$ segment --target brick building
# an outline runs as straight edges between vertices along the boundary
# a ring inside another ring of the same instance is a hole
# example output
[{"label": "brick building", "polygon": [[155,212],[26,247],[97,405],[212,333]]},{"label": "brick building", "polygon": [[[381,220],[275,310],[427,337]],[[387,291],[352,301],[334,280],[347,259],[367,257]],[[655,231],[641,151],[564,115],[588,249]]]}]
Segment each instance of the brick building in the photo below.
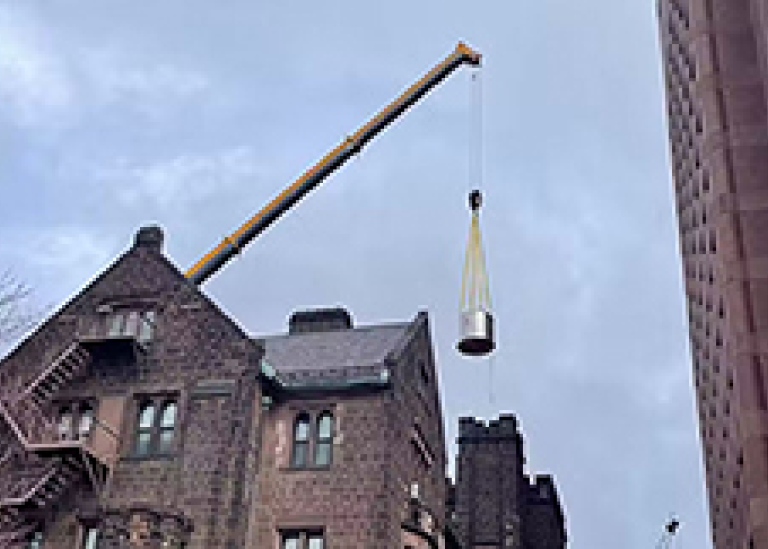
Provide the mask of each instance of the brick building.
[{"label": "brick building", "polygon": [[459,451],[457,465],[457,481],[452,512],[458,536],[464,547],[475,549],[563,549],[567,539],[563,512],[552,477],[543,475],[531,479],[523,472],[525,462],[522,437],[518,429],[516,417],[502,414],[498,419],[487,423],[471,418],[461,418],[459,424]]},{"label": "brick building", "polygon": [[657,0],[667,97],[670,139],[695,381],[713,540],[718,549],[768,549],[768,298],[768,17],[768,4],[763,0]]},{"label": "brick building", "polygon": [[256,338],[245,332],[184,276],[162,253],[163,236],[159,228],[140,229],[133,246],[0,362],[0,548],[171,548],[212,549],[461,548],[451,526],[442,412],[427,316],[422,312],[409,322],[356,327],[348,313],[340,309],[294,313],[287,334]]}]

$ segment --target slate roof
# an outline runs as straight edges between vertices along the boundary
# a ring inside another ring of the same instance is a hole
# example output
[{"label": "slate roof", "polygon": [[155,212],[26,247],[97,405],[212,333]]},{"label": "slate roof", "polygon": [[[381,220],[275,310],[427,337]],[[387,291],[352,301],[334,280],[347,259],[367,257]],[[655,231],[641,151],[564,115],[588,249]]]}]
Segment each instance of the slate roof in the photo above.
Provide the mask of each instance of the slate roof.
[{"label": "slate roof", "polygon": [[385,358],[402,346],[411,327],[411,323],[396,323],[326,331],[278,335],[261,338],[265,348],[265,359],[278,373],[281,378],[287,381],[292,381],[348,379],[382,374]]}]

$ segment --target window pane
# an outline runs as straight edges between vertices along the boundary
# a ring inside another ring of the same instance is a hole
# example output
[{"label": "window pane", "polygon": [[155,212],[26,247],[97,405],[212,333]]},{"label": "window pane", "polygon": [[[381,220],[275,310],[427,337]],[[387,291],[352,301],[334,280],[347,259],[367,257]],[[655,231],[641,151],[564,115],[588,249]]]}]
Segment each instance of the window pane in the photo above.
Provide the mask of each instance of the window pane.
[{"label": "window pane", "polygon": [[81,438],[87,438],[90,433],[93,423],[94,412],[91,408],[87,408],[82,411],[78,428],[78,436]]},{"label": "window pane", "polygon": [[146,455],[149,453],[151,437],[151,432],[139,432],[137,439],[136,453],[139,455]]},{"label": "window pane", "polygon": [[165,429],[160,431],[160,452],[171,452],[173,445],[174,433],[174,429]]},{"label": "window pane", "polygon": [[320,440],[327,440],[332,437],[333,427],[333,417],[329,414],[325,414],[320,417],[318,424],[318,436]]},{"label": "window pane", "polygon": [[176,421],[176,417],[177,405],[174,403],[168,403],[163,409],[161,420],[160,428],[174,428]]},{"label": "window pane", "polygon": [[125,323],[123,335],[134,336],[138,336],[139,313],[135,311],[131,311],[128,315]]},{"label": "window pane", "polygon": [[71,413],[65,410],[60,416],[58,426],[58,434],[60,439],[67,439],[72,437],[72,423],[73,419]]},{"label": "window pane", "polygon": [[318,442],[316,448],[315,460],[315,464],[321,466],[325,466],[330,465],[331,461],[331,446],[330,442]]},{"label": "window pane", "polygon": [[309,437],[309,419],[301,417],[297,422],[295,428],[295,434],[294,441],[299,442],[307,441]]},{"label": "window pane", "polygon": [[118,336],[121,334],[124,321],[124,315],[119,313],[112,316],[108,334],[111,337]]},{"label": "window pane", "polygon": [[299,535],[286,535],[283,539],[282,549],[299,549]]},{"label": "window pane", "polygon": [[86,533],[84,539],[83,549],[98,549],[99,541],[99,529],[91,527],[86,530]]},{"label": "window pane", "polygon": [[308,549],[324,549],[324,540],[322,535],[310,535],[309,540]]},{"label": "window pane", "polygon": [[303,442],[299,442],[294,445],[293,460],[293,467],[303,467],[307,465],[308,444]]},{"label": "window pane", "polygon": [[150,404],[144,406],[141,410],[139,422],[139,428],[144,429],[151,428],[154,421],[155,413],[155,407]]},{"label": "window pane", "polygon": [[143,342],[150,341],[152,338],[154,330],[155,315],[154,311],[149,311],[141,315],[140,331],[139,336],[139,340]]}]

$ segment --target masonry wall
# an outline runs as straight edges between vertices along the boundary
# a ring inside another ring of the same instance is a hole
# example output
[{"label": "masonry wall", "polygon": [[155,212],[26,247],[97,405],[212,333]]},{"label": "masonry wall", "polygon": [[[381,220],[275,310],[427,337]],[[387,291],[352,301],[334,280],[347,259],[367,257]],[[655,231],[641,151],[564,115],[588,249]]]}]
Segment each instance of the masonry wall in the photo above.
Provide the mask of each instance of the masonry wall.
[{"label": "masonry wall", "polygon": [[445,477],[447,462],[438,376],[426,314],[420,313],[412,325],[408,343],[394,356],[393,365],[394,402],[391,421],[392,439],[390,443],[393,472],[393,482],[390,486],[392,500],[401,524],[409,519],[410,495],[415,485],[418,496],[418,505],[421,511],[420,521],[428,523],[433,534],[443,531],[445,527],[447,490]]},{"label": "masonry wall", "polygon": [[517,430],[517,424],[514,416],[501,416],[498,421],[493,421],[488,425],[471,418],[461,418],[459,428],[459,450],[457,468],[456,497],[456,521],[459,537],[466,547],[496,549],[506,548],[523,549],[523,519],[525,490],[526,486],[523,471],[522,439]]},{"label": "masonry wall", "polygon": [[[157,312],[156,330],[147,350],[134,356],[108,351],[97,353],[86,375],[57,394],[49,410],[52,420],[59,404],[76,401],[103,402],[107,397],[119,413],[112,415],[112,428],[120,435],[119,456],[102,493],[94,494],[83,480],[61,501],[67,512],[51,508],[44,518],[49,547],[73,547],[80,530],[71,526],[85,516],[101,522],[107,512],[116,532],[112,547],[122,546],[119,537],[130,533],[137,509],[145,510],[144,526],[157,531],[166,517],[182,517],[195,527],[188,547],[195,549],[242,546],[245,536],[250,484],[256,469],[260,392],[257,379],[261,351],[244,333],[193,287],[161,255],[159,249],[137,246],[50,320],[0,367],[0,375],[12,384],[19,380],[25,384],[78,336],[104,326],[106,311],[137,308]],[[166,456],[138,457],[135,452],[135,437],[140,401],[158,397],[173,398],[178,404],[178,418],[172,453]]]},{"label": "masonry wall", "polygon": [[[255,519],[250,543],[254,547],[277,548],[281,531],[296,530],[322,530],[330,547],[344,549],[367,547],[402,548],[406,539],[425,539],[403,530],[402,525],[410,519],[412,485],[418,485],[419,507],[423,519],[420,523],[437,542],[444,523],[445,507],[445,454],[437,378],[432,356],[426,317],[420,317],[414,323],[401,348],[395,349],[387,363],[392,383],[388,387],[300,393],[285,394],[264,416],[262,442],[264,450],[259,473]],[[294,423],[299,414],[308,413],[313,423],[324,412],[332,412],[336,423],[332,466],[319,469],[295,469],[291,467],[292,436]],[[421,452],[415,445],[415,437],[419,437],[423,445]]]},{"label": "masonry wall", "polygon": [[[279,548],[280,533],[289,530],[322,530],[330,547],[345,549],[365,547],[392,547],[386,488],[389,476],[388,452],[386,446],[388,426],[387,411],[391,397],[387,390],[351,396],[343,393],[310,395],[303,398],[292,398],[276,405],[264,414],[262,441],[264,450],[261,457],[253,525],[248,547]],[[329,467],[295,469],[291,465],[293,427],[298,414],[308,413],[313,423],[322,412],[332,412],[335,422],[331,463]]]},{"label": "masonry wall", "polygon": [[567,536],[565,531],[564,518],[552,477],[547,476],[538,476],[528,488],[523,518],[525,549],[562,549],[566,546]]}]

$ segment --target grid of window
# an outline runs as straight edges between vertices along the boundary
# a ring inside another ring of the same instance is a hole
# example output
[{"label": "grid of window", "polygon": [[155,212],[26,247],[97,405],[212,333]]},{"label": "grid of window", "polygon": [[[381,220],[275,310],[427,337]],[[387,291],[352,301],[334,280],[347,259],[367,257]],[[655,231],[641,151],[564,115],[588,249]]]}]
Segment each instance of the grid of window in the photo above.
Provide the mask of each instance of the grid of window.
[{"label": "grid of window", "polygon": [[333,415],[327,410],[318,415],[314,422],[308,413],[304,412],[298,414],[294,423],[291,460],[292,468],[327,467],[331,465],[333,458],[333,441],[335,434],[335,424]]},{"label": "grid of window", "polygon": [[165,455],[173,453],[175,445],[177,422],[177,404],[174,399],[158,399],[146,400],[139,406],[134,446],[134,452],[135,456]]},{"label": "grid of window", "polygon": [[84,402],[62,404],[58,413],[57,432],[60,440],[87,440],[91,433],[95,420],[95,413],[93,408],[90,403]]},{"label": "grid of window", "polygon": [[151,341],[155,332],[156,314],[154,311],[144,311],[127,310],[114,313],[109,319],[108,328],[108,336],[113,337],[128,336],[137,338],[140,342],[145,343]]}]

